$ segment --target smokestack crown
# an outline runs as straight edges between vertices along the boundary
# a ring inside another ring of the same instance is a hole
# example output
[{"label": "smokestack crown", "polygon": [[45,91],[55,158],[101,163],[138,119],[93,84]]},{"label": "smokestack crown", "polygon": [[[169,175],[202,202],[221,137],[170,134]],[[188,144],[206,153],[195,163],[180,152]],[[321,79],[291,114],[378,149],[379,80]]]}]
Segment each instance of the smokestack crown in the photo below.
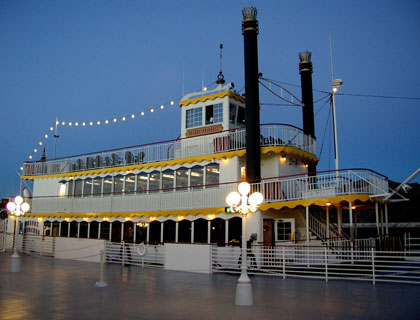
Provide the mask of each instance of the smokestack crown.
[{"label": "smokestack crown", "polygon": [[245,31],[249,31],[252,30],[257,32],[258,35],[258,22],[256,18],[257,16],[257,9],[254,7],[247,7],[242,10],[243,19],[242,24],[242,33],[243,35]]},{"label": "smokestack crown", "polygon": [[299,57],[300,61],[299,66],[299,73],[303,72],[304,71],[310,71],[312,74],[313,69],[312,68],[311,56],[311,52],[307,51],[303,51],[299,53]]}]

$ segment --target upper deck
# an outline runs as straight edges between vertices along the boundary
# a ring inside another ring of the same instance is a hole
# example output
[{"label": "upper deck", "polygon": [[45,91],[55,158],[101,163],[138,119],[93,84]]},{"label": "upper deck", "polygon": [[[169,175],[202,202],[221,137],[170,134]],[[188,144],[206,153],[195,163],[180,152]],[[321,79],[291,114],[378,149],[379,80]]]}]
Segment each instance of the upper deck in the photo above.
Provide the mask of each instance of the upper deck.
[{"label": "upper deck", "polygon": [[[95,170],[103,168],[123,167],[149,163],[212,155],[245,149],[245,128],[237,128],[231,130],[191,137],[129,147],[97,152],[43,161],[25,162],[23,166],[23,179],[34,179],[38,176],[64,174],[82,172],[86,174],[91,170]],[[261,147],[279,146],[292,147],[307,153],[316,159],[316,140],[303,133],[301,129],[293,126],[281,124],[263,124],[261,128]]]}]

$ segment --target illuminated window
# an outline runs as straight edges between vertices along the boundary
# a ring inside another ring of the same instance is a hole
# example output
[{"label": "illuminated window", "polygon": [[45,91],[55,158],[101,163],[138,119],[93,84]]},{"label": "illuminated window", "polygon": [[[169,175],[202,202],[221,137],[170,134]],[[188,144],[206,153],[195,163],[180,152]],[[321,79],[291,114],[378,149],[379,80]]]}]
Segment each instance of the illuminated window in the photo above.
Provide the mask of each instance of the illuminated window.
[{"label": "illuminated window", "polygon": [[113,179],[111,176],[108,176],[104,178],[103,183],[103,194],[106,195],[110,195],[112,193]]},{"label": "illuminated window", "polygon": [[83,192],[83,196],[86,197],[91,196],[92,192],[92,179],[90,178],[86,178],[84,181]]},{"label": "illuminated window", "polygon": [[134,192],[135,190],[135,176],[134,174],[130,174],[126,176],[125,177],[125,192],[127,193]]},{"label": "illuminated window", "polygon": [[155,192],[159,190],[160,188],[160,172],[158,171],[154,171],[150,173],[149,184],[149,192]]},{"label": "illuminated window", "polygon": [[142,172],[137,175],[137,187],[136,191],[139,192],[145,192],[147,191],[148,175],[147,173]]},{"label": "illuminated window", "polygon": [[173,191],[174,185],[174,181],[175,179],[174,174],[174,170],[169,169],[162,172],[162,189],[165,191]]},{"label": "illuminated window", "polygon": [[64,197],[66,194],[66,185],[65,183],[61,183],[60,185],[59,194],[60,197]]},{"label": "illuminated window", "polygon": [[93,190],[92,192],[94,196],[100,196],[102,191],[102,179],[98,177],[94,179],[93,180]]},{"label": "illuminated window", "polygon": [[215,185],[219,184],[219,164],[215,163],[211,163],[206,166],[206,185]]},{"label": "illuminated window", "polygon": [[[178,188],[184,188],[188,187],[188,169],[184,167],[182,167],[176,170],[176,187]],[[180,189],[182,190],[184,189]]]},{"label": "illuminated window", "polygon": [[191,128],[195,127],[202,126],[202,108],[201,107],[192,109],[186,111],[186,128]]},{"label": "illuminated window", "polygon": [[123,191],[124,183],[124,176],[120,175],[118,175],[114,177],[114,193],[118,195],[122,193],[124,190]]},{"label": "illuminated window", "polygon": [[190,186],[196,188],[202,188],[204,175],[203,173],[204,171],[202,166],[194,166],[190,171]]}]

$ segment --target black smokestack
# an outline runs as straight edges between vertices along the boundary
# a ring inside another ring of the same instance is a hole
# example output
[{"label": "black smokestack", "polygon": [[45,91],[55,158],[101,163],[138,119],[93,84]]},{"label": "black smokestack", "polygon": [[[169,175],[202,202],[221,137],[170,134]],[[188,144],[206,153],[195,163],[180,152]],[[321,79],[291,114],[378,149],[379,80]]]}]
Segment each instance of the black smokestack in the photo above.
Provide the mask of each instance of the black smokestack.
[{"label": "black smokestack", "polygon": [[246,125],[246,179],[249,181],[261,179],[261,169],[260,164],[261,160],[260,149],[260,135],[259,94],[258,71],[258,55],[257,38],[258,32],[257,9],[253,7],[247,7],[242,10],[243,17],[242,26],[242,33],[244,37],[244,58],[245,80],[245,87],[246,109],[245,117]]},{"label": "black smokestack", "polygon": [[[301,81],[302,101],[304,105],[302,109],[303,111],[303,130],[305,134],[315,139],[314,113],[313,108],[313,98],[312,79],[312,75],[313,69],[311,59],[311,52],[303,51],[299,53],[300,62],[299,65],[299,72],[301,77]],[[308,173],[316,173],[316,163],[309,163],[308,166]],[[304,144],[309,145],[308,139]]]}]

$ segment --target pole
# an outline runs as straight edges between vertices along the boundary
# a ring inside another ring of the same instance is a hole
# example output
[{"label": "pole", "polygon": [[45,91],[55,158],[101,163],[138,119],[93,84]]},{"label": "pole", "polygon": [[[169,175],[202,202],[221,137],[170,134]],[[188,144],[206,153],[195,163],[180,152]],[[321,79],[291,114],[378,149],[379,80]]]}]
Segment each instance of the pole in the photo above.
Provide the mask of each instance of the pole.
[{"label": "pole", "polygon": [[100,252],[100,280],[95,283],[95,287],[107,287],[108,285],[108,283],[104,281],[104,270],[105,256],[103,248]]},{"label": "pole", "polygon": [[252,286],[251,281],[247,273],[247,244],[246,237],[247,233],[246,228],[246,223],[247,213],[242,213],[242,253],[241,270],[241,274],[237,282],[236,297],[235,304],[241,306],[252,306],[253,304]]},{"label": "pole", "polygon": [[16,217],[16,221],[14,239],[14,251],[11,257],[10,266],[10,272],[15,273],[16,273],[20,272],[21,266],[20,256],[19,256],[17,248],[17,239],[19,231],[19,219],[17,215]]}]

